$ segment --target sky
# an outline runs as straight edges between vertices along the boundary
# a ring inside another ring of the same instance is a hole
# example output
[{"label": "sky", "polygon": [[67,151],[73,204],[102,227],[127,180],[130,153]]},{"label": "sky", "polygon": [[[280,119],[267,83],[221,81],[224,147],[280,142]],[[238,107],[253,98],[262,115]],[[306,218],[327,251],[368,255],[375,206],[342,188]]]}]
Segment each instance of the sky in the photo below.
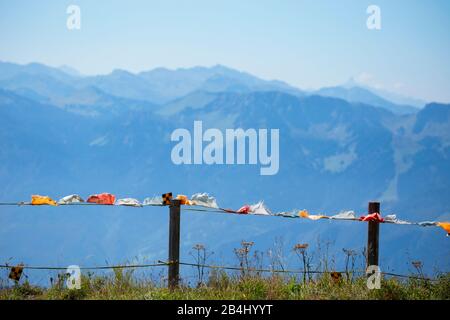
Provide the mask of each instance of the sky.
[{"label": "sky", "polygon": [[[384,1],[378,0],[315,0],[248,0],[244,1],[226,0],[169,0],[159,1],[69,0],[11,1],[0,0],[0,61],[22,63],[39,62],[52,66],[68,65],[87,75],[110,73],[114,68],[137,72],[158,67],[179,68],[220,64],[250,73],[265,79],[279,79],[306,90],[342,84],[353,78],[366,85],[429,101],[450,102],[450,0],[431,1],[409,0]],[[65,24],[69,16],[66,11],[69,5],[78,5],[81,11],[81,30],[69,30]],[[381,30],[369,30],[366,25],[369,15],[366,11],[369,5],[378,5],[381,15]]]}]

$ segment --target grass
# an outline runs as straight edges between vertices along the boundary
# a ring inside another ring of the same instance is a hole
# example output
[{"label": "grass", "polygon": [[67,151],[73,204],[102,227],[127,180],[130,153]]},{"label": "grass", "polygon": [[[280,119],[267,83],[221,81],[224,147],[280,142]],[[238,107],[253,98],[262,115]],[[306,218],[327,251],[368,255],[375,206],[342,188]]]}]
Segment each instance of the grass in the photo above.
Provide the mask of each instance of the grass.
[{"label": "grass", "polygon": [[[66,287],[67,274],[62,273],[52,278],[50,287],[40,287],[29,283],[26,277],[19,283],[12,284],[11,280],[0,279],[0,300],[28,299],[61,300],[125,300],[175,300],[179,299],[196,300],[210,299],[215,300],[279,300],[303,300],[307,299],[320,300],[399,300],[403,299],[414,300],[450,300],[450,273],[440,273],[435,277],[436,281],[430,281],[412,278],[404,279],[389,277],[382,277],[380,289],[368,289],[367,278],[363,275],[358,277],[355,268],[359,257],[364,266],[364,253],[358,254],[353,250],[342,249],[345,256],[345,272],[339,274],[333,271],[335,258],[328,255],[328,245],[324,249],[320,246],[315,254],[309,253],[310,248],[308,244],[296,244],[292,249],[298,258],[304,272],[295,276],[277,273],[264,274],[254,270],[263,267],[264,255],[259,251],[252,252],[253,242],[242,241],[240,248],[234,249],[241,270],[232,272],[221,269],[211,269],[210,272],[200,265],[208,265],[208,259],[213,253],[208,251],[203,245],[194,245],[191,255],[195,263],[199,265],[194,272],[195,285],[183,281],[179,288],[172,290],[167,289],[167,282],[161,274],[155,278],[148,275],[137,276],[133,269],[114,269],[114,274],[104,275],[95,275],[91,273],[83,273],[81,277],[81,288],[71,290]],[[285,259],[279,243],[268,254],[270,266],[280,270],[285,270]],[[421,261],[413,261],[412,264],[418,273],[414,276],[424,277]],[[320,270],[324,273],[315,273]]]},{"label": "grass", "polygon": [[219,271],[211,273],[206,283],[197,287],[184,286],[172,291],[144,279],[139,280],[133,277],[131,272],[116,271],[114,276],[82,276],[82,288],[70,290],[60,281],[48,288],[34,286],[27,282],[0,289],[0,299],[24,299],[67,300],[80,299],[125,300],[142,299],[146,300],[209,299],[241,299],[245,300],[264,299],[282,299],[295,300],[312,299],[316,300],[329,299],[345,300],[350,299],[379,299],[383,300],[414,299],[424,300],[429,299],[450,300],[450,274],[444,274],[438,277],[438,281],[431,282],[423,280],[400,280],[392,278],[382,280],[380,289],[371,290],[367,288],[365,277],[348,280],[342,278],[338,280],[332,278],[330,274],[326,273],[312,280],[304,281],[300,278],[272,275],[267,277],[257,276],[243,276],[230,275],[223,271]]}]

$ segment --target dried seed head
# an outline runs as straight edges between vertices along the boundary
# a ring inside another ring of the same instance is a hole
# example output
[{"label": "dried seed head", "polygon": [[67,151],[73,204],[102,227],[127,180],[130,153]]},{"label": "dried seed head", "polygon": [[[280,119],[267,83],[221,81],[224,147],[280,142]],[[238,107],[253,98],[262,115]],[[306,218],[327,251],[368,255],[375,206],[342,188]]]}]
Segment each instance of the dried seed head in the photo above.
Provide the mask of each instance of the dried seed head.
[{"label": "dried seed head", "polygon": [[202,244],[194,244],[196,245],[192,248],[195,250],[201,250],[205,249],[204,245]]},{"label": "dried seed head", "polygon": [[302,244],[296,244],[294,247],[295,250],[303,249],[307,249],[309,245],[306,243]]},{"label": "dried seed head", "polygon": [[242,241],[241,244],[242,246],[247,248],[253,246],[254,244],[254,242],[250,242]]}]

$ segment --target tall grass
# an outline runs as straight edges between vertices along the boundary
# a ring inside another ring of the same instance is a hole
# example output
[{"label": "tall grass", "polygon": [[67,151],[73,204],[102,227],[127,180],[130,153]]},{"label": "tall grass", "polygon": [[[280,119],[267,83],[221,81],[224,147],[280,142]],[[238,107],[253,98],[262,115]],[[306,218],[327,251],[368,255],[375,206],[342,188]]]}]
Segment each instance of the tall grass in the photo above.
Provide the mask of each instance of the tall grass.
[{"label": "tall grass", "polygon": [[[179,288],[172,291],[166,288],[167,280],[161,275],[159,279],[136,274],[134,269],[114,269],[111,275],[96,275],[92,273],[82,273],[81,289],[68,289],[65,284],[67,276],[62,273],[53,278],[49,287],[41,287],[33,285],[26,278],[20,283],[11,284],[6,278],[0,280],[0,299],[159,299],[308,299],[450,299],[450,273],[436,274],[436,282],[420,279],[399,279],[391,277],[384,277],[381,282],[381,289],[368,289],[366,275],[355,270],[359,254],[355,250],[343,249],[345,256],[345,271],[341,274],[334,271],[334,258],[328,258],[328,244],[315,253],[310,253],[308,244],[297,244],[291,249],[298,258],[298,265],[302,267],[303,272],[296,274],[257,271],[263,267],[264,253],[252,250],[254,243],[242,241],[240,248],[233,249],[238,262],[239,271],[216,269],[206,270],[204,266],[212,255],[203,245],[198,244],[193,247],[190,255],[199,266],[194,267],[193,282],[187,278],[183,279]],[[285,270],[287,265],[279,242],[273,250],[268,250],[269,270]],[[412,266],[418,271],[414,275],[424,277],[421,262],[413,261]]]}]

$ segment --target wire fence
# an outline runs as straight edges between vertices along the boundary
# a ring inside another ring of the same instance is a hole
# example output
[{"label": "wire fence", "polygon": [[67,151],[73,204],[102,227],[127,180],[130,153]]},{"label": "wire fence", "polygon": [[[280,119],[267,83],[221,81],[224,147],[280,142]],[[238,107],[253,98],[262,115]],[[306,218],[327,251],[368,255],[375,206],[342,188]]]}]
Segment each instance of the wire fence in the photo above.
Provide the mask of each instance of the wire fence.
[{"label": "wire fence", "polygon": [[[249,273],[261,273],[284,274],[362,274],[366,274],[366,270],[326,271],[312,270],[298,269],[294,270],[286,269],[281,270],[279,269],[270,269],[246,267],[242,267],[221,265],[213,265],[183,262],[179,262],[179,265],[189,266],[199,268],[204,268],[220,270],[227,270],[244,272]],[[148,264],[113,265],[111,266],[97,266],[79,267],[80,270],[103,270],[126,269],[134,269],[145,268],[162,267],[171,265],[173,262],[158,261],[158,263]],[[401,274],[389,272],[380,272],[381,275],[425,281],[440,281],[436,279],[418,276]],[[20,268],[31,270],[65,271],[69,268],[66,267],[38,266],[30,266],[24,265]],[[0,269],[10,269],[15,266],[5,264],[0,265]]]},{"label": "wire fence", "polygon": [[[251,273],[293,274],[329,274],[333,273],[340,274],[366,274],[366,270],[325,271],[313,270],[307,270],[301,269],[297,270],[253,268],[248,266],[244,267],[240,266],[213,265],[196,263],[182,262],[178,262],[175,264],[186,266],[211,269],[237,271]],[[167,262],[159,260],[157,263],[147,264],[108,265],[100,266],[93,266],[79,267],[80,270],[104,270],[127,269],[133,269],[172,266],[176,262]],[[184,207],[183,205],[182,210],[187,211],[208,213],[212,212],[225,214],[234,213],[241,215],[243,213],[229,209],[204,207]],[[408,275],[389,272],[378,272],[383,275],[395,277],[428,281],[439,281],[439,279],[433,279],[422,276]],[[33,270],[66,271],[68,267],[52,266],[34,266],[18,265],[23,269]],[[37,206],[29,202],[0,202],[0,206]],[[62,206],[115,206],[113,205],[81,202],[65,204]],[[158,207],[167,207],[167,204],[147,204],[143,206]],[[4,263],[0,269],[10,269],[15,267]],[[278,215],[257,215],[267,217],[276,216],[281,217]]]}]

